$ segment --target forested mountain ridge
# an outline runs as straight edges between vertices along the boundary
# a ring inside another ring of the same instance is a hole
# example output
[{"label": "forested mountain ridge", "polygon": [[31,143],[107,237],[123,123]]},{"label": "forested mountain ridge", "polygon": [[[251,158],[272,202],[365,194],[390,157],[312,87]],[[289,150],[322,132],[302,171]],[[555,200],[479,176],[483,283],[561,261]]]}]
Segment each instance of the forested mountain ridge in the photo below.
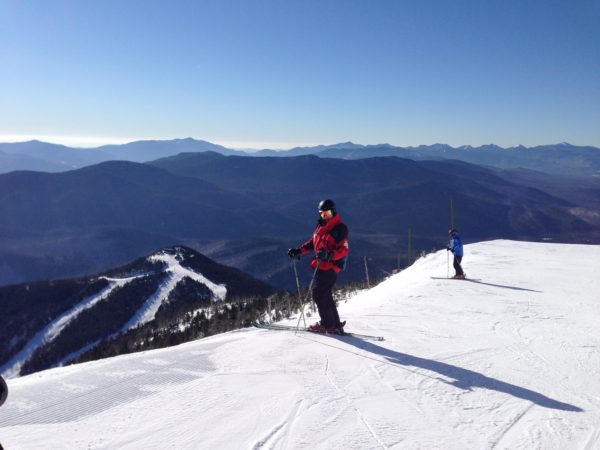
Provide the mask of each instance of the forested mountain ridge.
[{"label": "forested mountain ridge", "polygon": [[275,293],[274,288],[235,269],[218,264],[192,249],[178,246],[164,249],[126,265],[95,276],[71,280],[50,281],[0,287],[0,307],[3,313],[0,319],[0,372],[10,376],[33,372],[83,358],[91,359],[143,349],[160,347],[239,327],[256,317],[255,308],[263,311],[266,297]]}]

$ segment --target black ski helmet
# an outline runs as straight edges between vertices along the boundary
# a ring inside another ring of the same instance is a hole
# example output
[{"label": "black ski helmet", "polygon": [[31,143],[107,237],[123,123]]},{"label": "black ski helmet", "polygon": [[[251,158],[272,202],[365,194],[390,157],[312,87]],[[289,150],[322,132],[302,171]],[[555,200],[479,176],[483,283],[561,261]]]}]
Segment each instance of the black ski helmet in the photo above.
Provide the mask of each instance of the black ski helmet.
[{"label": "black ski helmet", "polygon": [[453,228],[449,230],[449,235],[452,236],[456,236],[458,233],[459,232],[455,229]]},{"label": "black ski helmet", "polygon": [[331,211],[335,216],[336,211],[336,207],[334,202],[330,199],[325,199],[320,202],[318,207],[319,211],[319,212],[332,210]]}]

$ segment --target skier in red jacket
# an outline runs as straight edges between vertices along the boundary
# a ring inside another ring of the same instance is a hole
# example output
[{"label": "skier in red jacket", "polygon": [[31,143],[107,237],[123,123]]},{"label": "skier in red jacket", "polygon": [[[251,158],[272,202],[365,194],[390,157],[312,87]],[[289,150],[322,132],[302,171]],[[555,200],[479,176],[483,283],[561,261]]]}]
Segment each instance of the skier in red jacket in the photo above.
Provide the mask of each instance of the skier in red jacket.
[{"label": "skier in red jacket", "polygon": [[341,323],[332,291],[337,280],[338,274],[344,267],[349,250],[348,237],[348,229],[337,212],[335,204],[331,199],[320,201],[319,208],[319,218],[317,227],[311,239],[298,248],[289,248],[288,255],[292,258],[314,251],[315,255],[311,263],[311,269],[316,270],[312,290],[312,297],[317,305],[321,321],[308,328],[313,331],[343,334],[343,327],[346,322]]}]

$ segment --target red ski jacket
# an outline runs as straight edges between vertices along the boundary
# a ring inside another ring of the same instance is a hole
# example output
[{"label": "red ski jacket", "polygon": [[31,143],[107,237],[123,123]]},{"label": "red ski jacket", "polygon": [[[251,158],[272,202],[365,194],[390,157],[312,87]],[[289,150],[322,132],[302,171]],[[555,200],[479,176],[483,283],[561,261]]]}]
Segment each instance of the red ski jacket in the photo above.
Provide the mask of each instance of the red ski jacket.
[{"label": "red ski jacket", "polygon": [[[319,270],[333,270],[338,273],[343,269],[347,255],[349,254],[348,231],[348,227],[343,223],[339,214],[337,214],[327,221],[320,220],[312,238],[310,239],[300,247],[302,254],[308,254],[312,249],[316,253],[322,250],[333,253],[330,261],[320,261]],[[314,270],[319,262],[316,257],[311,262],[311,268]]]}]

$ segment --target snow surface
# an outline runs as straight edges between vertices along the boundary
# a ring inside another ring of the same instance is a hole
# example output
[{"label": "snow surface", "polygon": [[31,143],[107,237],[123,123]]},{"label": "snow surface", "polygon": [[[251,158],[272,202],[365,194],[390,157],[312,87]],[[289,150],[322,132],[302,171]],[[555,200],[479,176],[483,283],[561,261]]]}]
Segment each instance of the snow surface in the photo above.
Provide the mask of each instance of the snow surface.
[{"label": "snow surface", "polygon": [[0,442],[8,449],[489,449],[600,449],[600,246],[592,246],[493,241],[465,246],[464,268],[474,281],[430,279],[447,275],[446,251],[422,258],[409,269],[339,305],[349,331],[385,336],[383,342],[282,331],[245,329],[168,348],[54,369],[9,380],[9,398],[0,411]]}]

